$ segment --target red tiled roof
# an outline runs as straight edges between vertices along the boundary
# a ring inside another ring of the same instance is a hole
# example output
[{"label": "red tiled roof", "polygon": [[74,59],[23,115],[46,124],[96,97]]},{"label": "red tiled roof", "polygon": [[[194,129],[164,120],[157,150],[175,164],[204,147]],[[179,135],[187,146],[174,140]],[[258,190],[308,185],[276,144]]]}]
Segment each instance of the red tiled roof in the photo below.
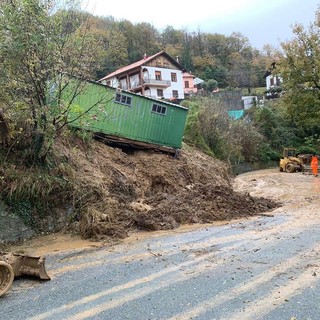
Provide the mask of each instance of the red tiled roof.
[{"label": "red tiled roof", "polygon": [[173,61],[183,69],[179,62],[176,61],[163,51],[162,51],[153,55],[142,59],[136,62],[124,67],[117,70],[111,73],[97,81],[101,81],[106,79],[111,78],[115,76],[120,74],[125,73],[130,70],[140,67],[148,62],[152,60],[156,57],[160,55],[165,54],[169,59]]}]

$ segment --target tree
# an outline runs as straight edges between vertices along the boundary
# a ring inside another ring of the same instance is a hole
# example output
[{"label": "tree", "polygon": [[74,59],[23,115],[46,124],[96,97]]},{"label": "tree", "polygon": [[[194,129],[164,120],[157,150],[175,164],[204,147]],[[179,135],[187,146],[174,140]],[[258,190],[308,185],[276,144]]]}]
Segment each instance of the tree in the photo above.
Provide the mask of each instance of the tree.
[{"label": "tree", "polygon": [[91,31],[92,35],[96,38],[100,45],[103,50],[103,59],[101,63],[100,68],[96,71],[96,75],[97,79],[100,79],[108,74],[121,67],[128,64],[129,62],[127,43],[127,40],[125,35],[121,30],[118,22],[113,21],[110,17],[108,18],[103,18],[93,17],[93,28]]},{"label": "tree", "polygon": [[184,32],[183,45],[183,49],[181,62],[184,67],[188,70],[192,70],[193,69],[191,57],[191,50],[190,45],[191,47],[191,38],[190,34],[186,31]]},{"label": "tree", "polygon": [[[204,72],[209,68],[210,70],[213,69],[216,63],[215,59],[211,55],[207,54],[209,55],[198,56],[194,56],[192,60],[192,63],[195,69],[199,72],[199,76],[202,77],[204,76]],[[210,76],[209,79],[211,78]]]},{"label": "tree", "polygon": [[[91,78],[103,55],[98,39],[90,33],[92,26],[90,16],[75,9],[75,2],[70,1],[62,7],[52,6],[52,0],[4,0],[1,7],[0,18],[0,59],[2,63],[0,84],[2,89],[0,95],[0,99],[16,124],[23,122],[23,126],[19,125],[19,137],[23,136],[25,141],[29,139],[31,143],[26,143],[29,148],[29,155],[33,161],[45,160],[47,154],[55,138],[59,132],[67,123],[69,108],[60,98],[66,86],[66,78],[62,74],[76,75],[80,79],[86,79]],[[84,87],[80,81],[72,93],[75,97]],[[53,90],[57,99],[52,102]],[[14,144],[21,140],[16,138]]]},{"label": "tree", "polygon": [[296,24],[293,28],[293,32],[295,36],[293,40],[282,43],[282,47],[284,54],[280,61],[277,71],[281,74],[286,92],[284,96],[284,100],[287,108],[287,112],[293,126],[303,129],[306,135],[320,134],[320,58],[320,8],[315,15],[315,21],[306,28],[300,24]]},{"label": "tree", "polygon": [[161,45],[163,49],[164,50],[171,56],[177,59],[181,58],[182,57],[183,47],[183,40],[184,34],[182,31],[176,30],[171,26],[167,26],[163,31],[161,34]]},{"label": "tree", "polygon": [[228,39],[226,36],[219,34],[206,34],[204,38],[205,44],[206,44],[206,48],[211,55],[217,59],[225,69],[229,61],[229,56],[231,52],[231,51],[228,45]]},{"label": "tree", "polygon": [[250,48],[250,43],[248,38],[243,35],[239,32],[233,32],[230,36],[227,41],[229,47],[232,52],[239,52],[237,53],[243,52],[247,49]]},{"label": "tree", "polygon": [[125,42],[127,46],[127,51],[129,63],[133,63],[143,58],[144,54],[148,56],[152,55],[160,51],[161,46],[160,43],[160,35],[158,31],[149,23],[141,23],[133,24],[127,20],[121,20],[118,26],[118,30],[122,32],[125,37]]},{"label": "tree", "polygon": [[168,26],[162,31],[161,36],[161,45],[165,47],[169,45],[179,45],[179,43],[181,47],[183,40],[184,35],[182,31],[176,30],[171,26]]},{"label": "tree", "polygon": [[207,92],[211,92],[216,89],[218,88],[218,83],[217,81],[213,79],[209,79],[209,80],[203,83],[202,86]]},{"label": "tree", "polygon": [[188,101],[185,102],[189,109],[184,139],[187,143],[192,144],[202,149],[209,154],[213,154],[218,158],[233,164],[245,161],[252,161],[257,158],[259,147],[263,139],[262,135],[258,131],[253,125],[241,120],[234,120],[230,118],[224,105],[220,100],[211,97],[209,98],[195,98],[192,102]]},{"label": "tree", "polygon": [[230,55],[231,64],[230,62],[229,67],[229,71],[228,76],[229,84],[234,87],[247,88],[252,88],[257,84],[258,80],[257,76],[254,72],[252,62],[243,57],[240,53],[234,53]]},{"label": "tree", "polygon": [[213,79],[217,81],[217,83],[221,89],[222,88],[227,87],[227,82],[228,70],[224,67],[218,64],[215,66],[211,67],[207,67],[201,75],[200,73],[200,77],[203,77],[204,80],[211,79]]}]

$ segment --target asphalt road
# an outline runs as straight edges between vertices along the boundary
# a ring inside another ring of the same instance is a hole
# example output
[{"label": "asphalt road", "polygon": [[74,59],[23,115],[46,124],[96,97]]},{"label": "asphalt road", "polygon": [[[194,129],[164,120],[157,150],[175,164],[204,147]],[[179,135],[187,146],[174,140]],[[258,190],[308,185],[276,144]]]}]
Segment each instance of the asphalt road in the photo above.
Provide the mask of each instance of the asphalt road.
[{"label": "asphalt road", "polygon": [[47,256],[46,269],[53,280],[45,282],[29,279],[17,279],[8,294],[0,298],[0,320],[49,319],[108,319],[113,320],[136,319],[232,319],[295,320],[320,319],[320,179],[308,175],[279,173],[272,169],[248,173],[237,177],[234,187],[258,196],[263,195],[283,200],[284,205],[271,213],[271,217],[261,216],[216,226],[204,226],[161,233],[153,233],[138,240],[109,247],[85,249],[52,253]]}]

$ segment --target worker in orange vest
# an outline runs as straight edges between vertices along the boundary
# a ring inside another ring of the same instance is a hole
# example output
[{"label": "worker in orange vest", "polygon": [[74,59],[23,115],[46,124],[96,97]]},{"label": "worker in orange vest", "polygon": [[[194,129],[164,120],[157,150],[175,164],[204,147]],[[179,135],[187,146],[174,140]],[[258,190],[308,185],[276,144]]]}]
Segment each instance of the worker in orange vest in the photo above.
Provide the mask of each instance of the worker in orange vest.
[{"label": "worker in orange vest", "polygon": [[312,171],[314,176],[317,177],[318,175],[318,160],[317,156],[312,156],[311,165]]}]

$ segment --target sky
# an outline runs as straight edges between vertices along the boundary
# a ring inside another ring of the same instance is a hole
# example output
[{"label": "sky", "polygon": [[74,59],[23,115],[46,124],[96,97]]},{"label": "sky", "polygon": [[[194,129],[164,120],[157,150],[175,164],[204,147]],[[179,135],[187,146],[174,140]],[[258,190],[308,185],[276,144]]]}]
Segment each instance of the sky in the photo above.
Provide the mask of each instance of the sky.
[{"label": "sky", "polygon": [[143,1],[123,0],[119,1],[97,0],[83,0],[83,9],[92,13],[98,16],[112,16],[117,20],[128,20],[134,23],[143,22],[147,22],[151,24],[160,32],[167,26],[171,26],[178,30],[182,29],[190,32],[197,31],[209,33],[218,33],[228,36],[233,32],[239,32],[246,36],[253,47],[261,50],[265,44],[270,44],[278,49],[281,42],[289,40],[293,38],[292,29],[293,24],[300,23],[307,27],[312,22],[315,20],[315,12],[320,4],[320,0],[213,0],[191,1],[170,0],[152,1]]}]

